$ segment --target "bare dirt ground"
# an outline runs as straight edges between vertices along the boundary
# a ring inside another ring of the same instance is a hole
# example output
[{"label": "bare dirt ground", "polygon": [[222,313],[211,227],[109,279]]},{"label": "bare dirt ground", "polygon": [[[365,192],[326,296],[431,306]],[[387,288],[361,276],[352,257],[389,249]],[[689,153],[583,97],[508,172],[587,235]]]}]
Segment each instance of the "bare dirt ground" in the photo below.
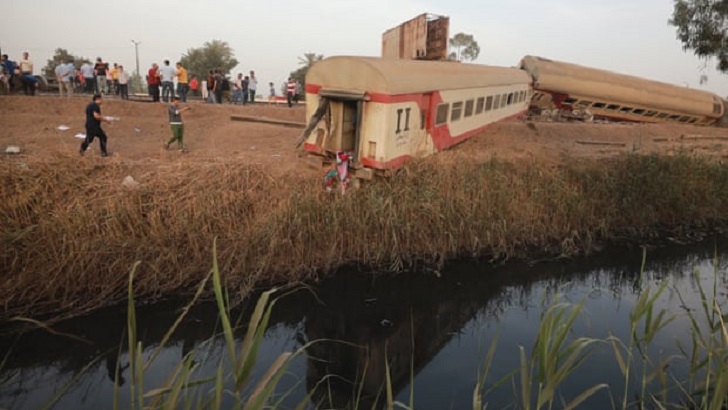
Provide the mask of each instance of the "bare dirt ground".
[{"label": "bare dirt ground", "polygon": [[[139,165],[145,168],[180,162],[203,162],[227,160],[262,165],[270,168],[272,173],[313,172],[310,168],[303,166],[293,145],[302,130],[275,125],[232,121],[230,115],[263,116],[282,120],[305,122],[303,105],[291,108],[260,103],[253,106],[211,105],[198,102],[188,104],[194,109],[184,113],[186,145],[190,153],[182,154],[173,149],[165,151],[162,144],[170,137],[166,104],[122,101],[110,98],[105,100],[101,110],[104,115],[120,117],[120,121],[103,125],[109,137],[109,150],[112,156],[102,161]],[[504,160],[543,160],[557,163],[566,158],[604,158],[630,152],[645,154],[652,153],[671,155],[682,152],[715,158],[721,161],[728,156],[728,129],[674,125],[556,123],[542,122],[514,121],[495,125],[482,134],[438,156],[438,161],[448,161],[466,157],[485,159],[494,157]],[[12,144],[20,146],[24,156],[39,160],[61,157],[78,156],[79,139],[73,135],[84,132],[84,109],[89,100],[88,96],[77,96],[69,100],[51,96],[1,96],[0,104],[0,150]],[[97,141],[81,161],[100,161]],[[71,128],[65,131],[57,130],[62,124]]]}]

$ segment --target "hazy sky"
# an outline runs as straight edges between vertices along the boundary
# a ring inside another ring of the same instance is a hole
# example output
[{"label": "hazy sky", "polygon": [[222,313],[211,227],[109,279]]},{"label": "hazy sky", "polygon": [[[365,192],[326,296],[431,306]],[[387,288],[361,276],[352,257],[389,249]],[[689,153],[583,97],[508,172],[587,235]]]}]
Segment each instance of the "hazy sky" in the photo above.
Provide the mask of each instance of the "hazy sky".
[{"label": "hazy sky", "polygon": [[233,72],[255,70],[261,82],[281,83],[298,64],[297,57],[309,52],[331,55],[379,55],[383,31],[424,12],[448,15],[451,19],[451,35],[460,31],[473,34],[482,48],[477,63],[506,66],[516,65],[522,56],[530,54],[601,68],[691,87],[708,89],[723,96],[728,95],[728,76],[715,72],[713,60],[707,63],[708,84],[700,87],[699,80],[705,63],[683,50],[675,35],[675,29],[667,24],[672,11],[673,0],[302,0],[206,0],[128,0],[103,2],[72,0],[0,0],[4,14],[0,28],[0,47],[16,61],[25,49],[30,52],[38,73],[58,46],[91,59],[99,56],[133,69],[135,64],[133,39],[139,41],[140,66],[144,72],[151,63],[169,59],[174,62],[188,49],[213,39],[228,41],[241,63]]}]

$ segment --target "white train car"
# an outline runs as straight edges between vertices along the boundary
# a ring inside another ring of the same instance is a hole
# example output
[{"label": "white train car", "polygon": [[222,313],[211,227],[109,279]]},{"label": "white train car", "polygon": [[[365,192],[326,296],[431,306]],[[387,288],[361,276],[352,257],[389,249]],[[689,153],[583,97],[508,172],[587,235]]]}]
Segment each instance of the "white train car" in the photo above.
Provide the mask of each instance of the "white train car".
[{"label": "white train car", "polygon": [[[413,61],[393,60],[370,57],[329,57],[317,63],[309,70],[306,79],[306,116],[310,123],[303,135],[303,148],[310,153],[331,157],[337,152],[346,151],[352,156],[351,168],[381,170],[396,169],[413,158],[424,157],[452,146],[480,133],[491,124],[519,116],[527,111],[532,94],[530,76],[523,70],[450,62]],[[362,172],[360,176],[367,177],[372,172]]]}]

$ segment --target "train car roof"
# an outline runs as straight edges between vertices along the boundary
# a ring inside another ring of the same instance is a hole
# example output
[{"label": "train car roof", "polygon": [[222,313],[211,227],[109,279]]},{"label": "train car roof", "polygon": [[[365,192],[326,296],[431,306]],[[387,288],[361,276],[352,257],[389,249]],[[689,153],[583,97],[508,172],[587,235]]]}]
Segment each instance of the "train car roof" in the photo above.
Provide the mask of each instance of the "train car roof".
[{"label": "train car roof", "polygon": [[617,101],[650,107],[662,108],[670,110],[682,111],[686,110],[701,114],[715,117],[721,114],[714,112],[715,104],[720,104],[720,98],[715,94],[705,91],[688,88],[610,71],[586,67],[575,64],[556,61],[541,57],[533,56],[525,56],[521,62],[521,67],[530,73],[533,78],[534,88],[560,93],[578,95],[608,102]]},{"label": "train car roof", "polygon": [[355,92],[380,93],[395,95],[426,92],[438,90],[477,88],[497,85],[524,84],[530,83],[530,76],[518,69],[451,62],[420,61],[387,59],[372,57],[337,56],[327,58],[314,64],[307,73],[306,84],[314,84],[326,89],[346,90]]}]

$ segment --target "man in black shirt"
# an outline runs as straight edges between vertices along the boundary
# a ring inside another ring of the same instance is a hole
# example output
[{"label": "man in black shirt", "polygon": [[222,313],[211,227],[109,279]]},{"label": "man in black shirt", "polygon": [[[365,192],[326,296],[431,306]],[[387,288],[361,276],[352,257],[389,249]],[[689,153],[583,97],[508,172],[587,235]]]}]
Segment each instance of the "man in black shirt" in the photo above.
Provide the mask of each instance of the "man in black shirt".
[{"label": "man in black shirt", "polygon": [[100,107],[103,102],[102,96],[99,94],[95,94],[91,103],[88,104],[86,108],[86,138],[82,143],[79,151],[82,156],[88,147],[93,141],[95,137],[99,138],[102,158],[108,156],[106,148],[107,137],[101,126],[101,122],[104,121],[110,123],[111,120],[102,116]]}]

